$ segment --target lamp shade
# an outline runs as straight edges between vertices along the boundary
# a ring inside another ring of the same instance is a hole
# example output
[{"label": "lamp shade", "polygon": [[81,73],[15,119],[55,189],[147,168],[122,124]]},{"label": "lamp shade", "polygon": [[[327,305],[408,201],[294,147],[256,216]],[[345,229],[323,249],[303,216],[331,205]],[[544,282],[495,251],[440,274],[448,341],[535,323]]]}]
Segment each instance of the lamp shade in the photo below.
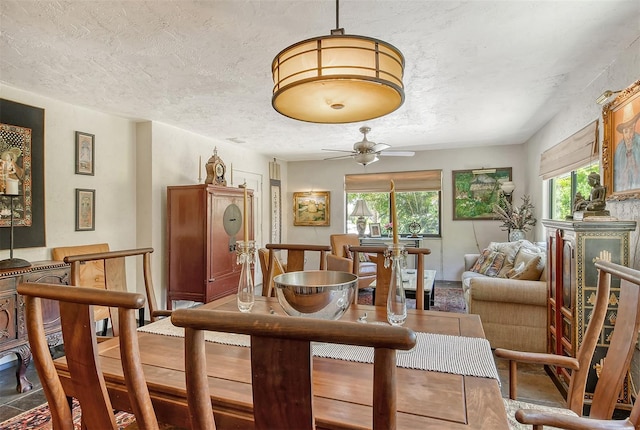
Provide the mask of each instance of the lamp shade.
[{"label": "lamp shade", "polygon": [[515,189],[515,184],[511,181],[505,181],[501,183],[501,188],[505,195],[511,195]]},{"label": "lamp shade", "polygon": [[404,101],[403,73],[404,67],[404,58],[401,52],[393,46],[377,39],[361,36],[339,34],[308,39],[290,46],[280,52],[271,63],[274,83],[272,102],[274,109],[283,115],[298,120],[316,123],[349,123],[367,120],[383,116],[398,109]]},{"label": "lamp shade", "polygon": [[356,217],[368,217],[373,215],[366,203],[367,202],[362,199],[358,199],[354,208],[354,209],[350,215],[351,216]]}]

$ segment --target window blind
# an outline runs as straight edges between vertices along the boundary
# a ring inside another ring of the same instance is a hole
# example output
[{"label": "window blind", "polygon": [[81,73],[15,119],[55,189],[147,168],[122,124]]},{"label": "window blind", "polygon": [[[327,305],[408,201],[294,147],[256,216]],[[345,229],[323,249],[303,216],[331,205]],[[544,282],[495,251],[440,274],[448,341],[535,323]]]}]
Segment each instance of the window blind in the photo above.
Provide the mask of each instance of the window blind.
[{"label": "window blind", "polygon": [[599,159],[598,130],[598,121],[596,120],[571,136],[541,154],[540,167],[540,176],[546,180],[575,170]]},{"label": "window blind", "polygon": [[357,174],[345,175],[345,191],[353,193],[360,192],[386,192],[390,191],[390,181],[394,180],[395,187],[396,191],[402,192],[417,191],[440,191],[442,182],[442,169],[431,170],[362,174]]}]

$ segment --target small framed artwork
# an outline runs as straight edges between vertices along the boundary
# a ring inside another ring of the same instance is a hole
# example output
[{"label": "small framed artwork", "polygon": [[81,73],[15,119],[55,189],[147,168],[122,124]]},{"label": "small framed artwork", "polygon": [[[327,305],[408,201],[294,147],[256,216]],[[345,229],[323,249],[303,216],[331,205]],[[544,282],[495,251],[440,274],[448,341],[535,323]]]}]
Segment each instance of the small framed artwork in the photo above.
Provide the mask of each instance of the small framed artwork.
[{"label": "small framed artwork", "polygon": [[294,226],[330,226],[330,191],[322,191],[320,192],[293,192]]},{"label": "small framed artwork", "polygon": [[95,136],[92,134],[76,131],[75,135],[76,137],[76,154],[75,173],[85,175],[95,175],[94,163]]},{"label": "small framed artwork", "polygon": [[640,79],[624,90],[610,103],[603,107],[603,117],[604,133],[602,163],[604,178],[603,184],[606,188],[607,200],[640,199]]},{"label": "small framed artwork", "polygon": [[76,189],[76,231],[91,231],[95,230],[95,190],[89,189]]},{"label": "small framed artwork", "polygon": [[378,238],[381,237],[381,228],[380,223],[370,223],[369,226],[370,233],[370,237],[374,238]]},{"label": "small framed artwork", "polygon": [[453,191],[453,220],[494,220],[493,205],[497,203],[500,196],[501,186],[501,181],[512,181],[512,167],[507,168],[484,168],[472,170],[464,170],[452,171]]}]

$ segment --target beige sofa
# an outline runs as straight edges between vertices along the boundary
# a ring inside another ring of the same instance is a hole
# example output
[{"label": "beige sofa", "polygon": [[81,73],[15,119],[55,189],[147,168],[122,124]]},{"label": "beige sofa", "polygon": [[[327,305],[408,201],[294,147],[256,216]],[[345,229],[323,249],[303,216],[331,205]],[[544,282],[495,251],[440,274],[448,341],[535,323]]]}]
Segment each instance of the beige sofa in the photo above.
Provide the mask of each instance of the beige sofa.
[{"label": "beige sofa", "polygon": [[[488,276],[471,271],[480,254],[465,254],[465,271],[462,275],[463,289],[468,312],[480,316],[486,336],[493,348],[504,348],[535,352],[546,352],[547,340],[547,298],[546,265],[542,260],[543,265],[539,278],[534,280],[509,279],[504,276],[517,260],[519,250],[507,258],[506,265],[498,276]],[[534,245],[527,241],[520,241],[522,247],[532,250],[536,249]],[[538,246],[538,255],[545,255]]]}]

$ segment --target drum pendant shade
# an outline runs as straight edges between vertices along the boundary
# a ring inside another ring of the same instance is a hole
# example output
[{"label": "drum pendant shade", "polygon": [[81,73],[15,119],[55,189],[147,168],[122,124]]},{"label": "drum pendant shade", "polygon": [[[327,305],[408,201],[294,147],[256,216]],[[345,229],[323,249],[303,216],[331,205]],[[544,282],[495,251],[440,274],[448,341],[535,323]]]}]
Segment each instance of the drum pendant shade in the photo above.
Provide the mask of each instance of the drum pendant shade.
[{"label": "drum pendant shade", "polygon": [[388,43],[369,37],[339,34],[313,38],[292,45],[280,52],[273,61],[272,70],[274,83],[272,102],[274,109],[283,115],[298,120],[316,123],[349,123],[363,121],[383,116],[397,110],[404,101],[403,73],[404,67],[404,57],[398,49]]}]

